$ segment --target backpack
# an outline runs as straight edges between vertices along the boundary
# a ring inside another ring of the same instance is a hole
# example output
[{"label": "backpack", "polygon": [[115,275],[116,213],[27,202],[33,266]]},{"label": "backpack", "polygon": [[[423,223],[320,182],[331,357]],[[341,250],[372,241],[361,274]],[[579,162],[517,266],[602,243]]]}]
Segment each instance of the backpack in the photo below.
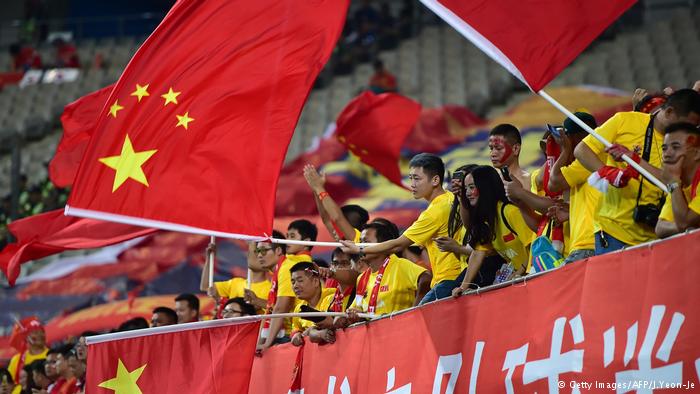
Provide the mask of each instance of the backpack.
[{"label": "backpack", "polygon": [[532,266],[536,273],[559,267],[563,263],[564,259],[561,253],[556,250],[553,246],[550,237],[551,229],[553,224],[550,220],[546,235],[544,234],[538,237],[533,241],[531,246]]}]

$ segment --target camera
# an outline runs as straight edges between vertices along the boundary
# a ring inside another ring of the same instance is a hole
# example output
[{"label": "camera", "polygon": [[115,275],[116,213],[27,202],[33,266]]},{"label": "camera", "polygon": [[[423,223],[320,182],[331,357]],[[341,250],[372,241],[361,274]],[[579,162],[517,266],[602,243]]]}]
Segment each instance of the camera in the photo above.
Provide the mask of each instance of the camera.
[{"label": "camera", "polygon": [[633,212],[633,218],[636,223],[645,224],[653,228],[656,226],[661,210],[658,205],[650,204],[636,206]]}]

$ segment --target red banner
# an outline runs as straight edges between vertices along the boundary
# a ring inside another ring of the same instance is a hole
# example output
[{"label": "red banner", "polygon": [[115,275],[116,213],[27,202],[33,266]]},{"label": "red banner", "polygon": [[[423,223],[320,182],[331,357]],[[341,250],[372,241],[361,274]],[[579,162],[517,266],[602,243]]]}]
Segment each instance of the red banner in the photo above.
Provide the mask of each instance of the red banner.
[{"label": "red banner", "polygon": [[[698,310],[700,268],[691,252],[700,240],[700,231],[696,233],[623,252],[592,258],[506,288],[437,303],[337,333],[337,343],[323,346],[307,343],[304,349],[300,388],[306,393],[566,393],[595,392],[676,393],[698,392],[700,368],[700,321]],[[297,351],[290,345],[280,345],[271,349],[253,363],[250,393],[286,393],[290,388]]]},{"label": "red banner", "polygon": [[[86,392],[90,394],[109,393],[203,393],[247,393],[259,326],[258,322],[233,325],[224,321],[212,321],[162,327],[117,334],[126,334],[127,338],[89,344]],[[98,336],[92,339],[99,341]]]}]

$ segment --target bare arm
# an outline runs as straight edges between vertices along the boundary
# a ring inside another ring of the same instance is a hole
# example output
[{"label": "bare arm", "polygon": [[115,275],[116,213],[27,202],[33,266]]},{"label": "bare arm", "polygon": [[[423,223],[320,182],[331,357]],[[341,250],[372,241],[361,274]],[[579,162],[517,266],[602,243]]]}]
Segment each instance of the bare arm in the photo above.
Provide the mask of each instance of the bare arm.
[{"label": "bare arm", "polygon": [[425,295],[430,289],[430,285],[432,280],[432,274],[426,271],[419,276],[417,283],[417,287],[416,296],[414,302],[414,306],[418,305]]},{"label": "bare arm", "polygon": [[674,221],[673,223],[662,219],[659,219],[655,228],[656,235],[660,238],[665,238],[671,236],[680,232]]},{"label": "bare arm", "polygon": [[[365,247],[362,251],[366,254],[385,254],[398,253],[414,243],[410,239],[402,235],[399,238],[390,240]],[[361,252],[359,247],[350,241],[340,241],[344,245],[342,248],[345,253],[357,254]]]},{"label": "bare arm", "polygon": [[[316,170],[311,164],[304,167],[304,175],[308,183],[315,195],[315,200],[322,218],[325,218],[324,223],[331,234],[337,234],[333,224],[334,223],[342,233],[337,235],[344,238],[349,238],[354,237],[355,232],[353,227],[345,217],[341,209],[327,193],[324,188],[325,180]],[[328,224],[326,220],[331,221]],[[320,196],[323,194],[322,199]]]},{"label": "bare arm", "polygon": [[553,136],[554,140],[557,142],[561,149],[561,153],[551,168],[547,188],[554,193],[562,192],[569,189],[570,186],[561,172],[561,168],[570,164],[573,149],[571,145],[571,142],[567,136],[563,136],[559,137]]},{"label": "bare arm", "polygon": [[479,250],[474,250],[470,256],[466,274],[464,279],[461,285],[453,291],[453,296],[459,296],[465,291],[469,289],[469,285],[473,282],[486,256],[486,252]]},{"label": "bare arm", "polygon": [[675,224],[678,230],[681,232],[693,227],[697,227],[700,223],[700,215],[699,215],[689,208],[688,203],[682,190],[681,187],[677,187],[671,194],[673,212]]},{"label": "bare arm", "polygon": [[[271,319],[269,331],[262,346],[264,350],[265,349],[270,347],[273,343],[277,336],[277,335],[282,328],[284,323],[284,318],[274,318]],[[278,313],[287,313],[291,311],[294,306],[295,297],[289,297],[283,296],[278,298],[272,311],[273,314]]]}]

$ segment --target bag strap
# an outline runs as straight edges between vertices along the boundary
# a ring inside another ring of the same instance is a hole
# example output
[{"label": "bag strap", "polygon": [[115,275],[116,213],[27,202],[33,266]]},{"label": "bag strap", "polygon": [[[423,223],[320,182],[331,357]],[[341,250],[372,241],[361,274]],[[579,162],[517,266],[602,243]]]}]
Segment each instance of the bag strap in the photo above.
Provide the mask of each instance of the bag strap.
[{"label": "bag strap", "polygon": [[518,235],[518,234],[510,225],[506,217],[505,213],[505,209],[506,205],[510,204],[510,202],[506,202],[502,204],[500,212],[503,223],[504,223],[508,230],[515,234],[517,237]]},{"label": "bag strap", "polygon": [[[654,127],[653,127],[655,115],[651,115],[650,120],[647,127],[645,135],[642,157],[643,160],[649,162],[653,136]],[[638,207],[641,196],[644,177],[642,176],[639,184],[638,193],[636,199],[636,207]]]}]

